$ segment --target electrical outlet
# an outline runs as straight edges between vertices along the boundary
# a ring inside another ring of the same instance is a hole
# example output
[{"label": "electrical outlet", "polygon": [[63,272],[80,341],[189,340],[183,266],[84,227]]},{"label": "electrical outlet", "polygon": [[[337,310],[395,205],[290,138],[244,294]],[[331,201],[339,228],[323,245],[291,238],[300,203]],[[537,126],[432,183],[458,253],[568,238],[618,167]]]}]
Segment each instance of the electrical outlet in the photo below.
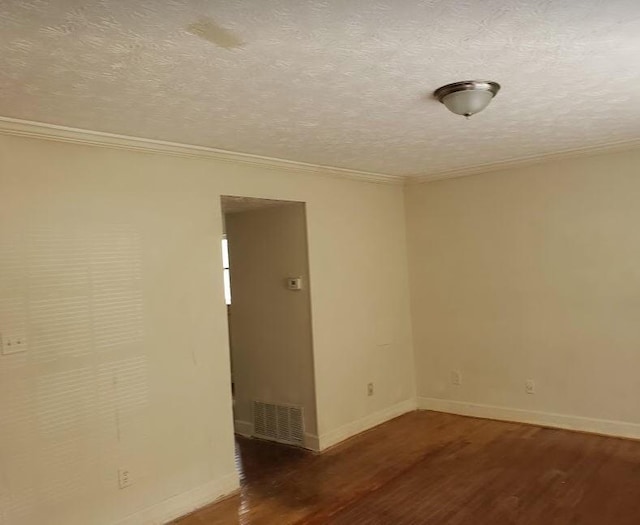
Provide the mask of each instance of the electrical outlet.
[{"label": "electrical outlet", "polygon": [[368,383],[367,388],[367,395],[369,396],[373,396],[374,392],[374,384],[372,383]]},{"label": "electrical outlet", "polygon": [[20,335],[12,335],[8,336],[1,337],[1,350],[3,355],[9,355],[24,352],[28,349],[26,336]]},{"label": "electrical outlet", "polygon": [[451,383],[456,386],[460,386],[462,382],[462,379],[461,372],[457,370],[455,370],[451,372]]},{"label": "electrical outlet", "polygon": [[525,382],[525,389],[527,394],[535,394],[536,392],[535,384],[534,380],[528,378]]},{"label": "electrical outlet", "polygon": [[118,469],[118,483],[119,489],[123,489],[129,487],[132,482],[129,469]]}]

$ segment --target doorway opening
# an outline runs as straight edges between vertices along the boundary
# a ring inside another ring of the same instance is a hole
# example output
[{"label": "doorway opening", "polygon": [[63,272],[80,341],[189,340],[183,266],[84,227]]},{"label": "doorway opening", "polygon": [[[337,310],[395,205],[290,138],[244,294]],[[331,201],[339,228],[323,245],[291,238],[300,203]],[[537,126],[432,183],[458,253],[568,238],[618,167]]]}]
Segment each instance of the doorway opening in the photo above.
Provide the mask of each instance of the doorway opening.
[{"label": "doorway opening", "polygon": [[[318,449],[316,406],[313,361],[306,213],[305,203],[299,202],[232,196],[221,196],[224,231],[222,240],[223,267],[229,329],[234,424],[239,451],[263,449],[247,445],[246,438],[255,438],[314,450]],[[240,470],[245,470],[244,460],[237,455]]]}]

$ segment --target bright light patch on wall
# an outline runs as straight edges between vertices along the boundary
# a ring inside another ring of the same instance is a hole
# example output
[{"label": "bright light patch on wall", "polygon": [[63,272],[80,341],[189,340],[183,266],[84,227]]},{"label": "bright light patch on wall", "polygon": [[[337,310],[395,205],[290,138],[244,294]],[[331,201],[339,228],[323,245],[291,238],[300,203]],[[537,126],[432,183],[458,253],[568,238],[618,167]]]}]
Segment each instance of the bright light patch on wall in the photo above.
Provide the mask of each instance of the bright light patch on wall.
[{"label": "bright light patch on wall", "polygon": [[224,287],[225,303],[230,306],[231,303],[231,293],[230,276],[229,263],[228,242],[225,236],[222,240],[222,253],[223,269]]},{"label": "bright light patch on wall", "polygon": [[[132,458],[144,457],[144,448],[149,441],[148,378],[145,350],[141,235],[132,224],[69,223],[34,225],[14,235],[3,221],[0,225],[0,325],[3,337],[25,337],[28,343],[27,351],[0,356],[0,441],[3,451],[11,451],[11,460],[0,467],[0,524],[47,523],[38,513],[41,504],[47,508],[68,509],[73,502],[87,494],[87,480],[97,472],[105,474],[114,489],[117,481],[115,475],[123,453]],[[135,460],[136,476],[145,477],[144,466]]]}]

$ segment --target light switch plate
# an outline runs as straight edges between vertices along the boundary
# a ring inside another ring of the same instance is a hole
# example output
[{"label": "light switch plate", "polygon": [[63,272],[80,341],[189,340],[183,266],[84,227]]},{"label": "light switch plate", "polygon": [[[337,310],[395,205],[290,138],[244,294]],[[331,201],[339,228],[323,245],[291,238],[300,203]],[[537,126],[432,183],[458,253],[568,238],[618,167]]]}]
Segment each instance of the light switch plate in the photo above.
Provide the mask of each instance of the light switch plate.
[{"label": "light switch plate", "polygon": [[302,278],[298,277],[289,277],[291,278],[287,278],[287,285],[290,290],[301,290],[302,288]]},{"label": "light switch plate", "polygon": [[26,352],[28,348],[26,336],[16,335],[0,335],[2,355],[10,355],[19,353]]}]

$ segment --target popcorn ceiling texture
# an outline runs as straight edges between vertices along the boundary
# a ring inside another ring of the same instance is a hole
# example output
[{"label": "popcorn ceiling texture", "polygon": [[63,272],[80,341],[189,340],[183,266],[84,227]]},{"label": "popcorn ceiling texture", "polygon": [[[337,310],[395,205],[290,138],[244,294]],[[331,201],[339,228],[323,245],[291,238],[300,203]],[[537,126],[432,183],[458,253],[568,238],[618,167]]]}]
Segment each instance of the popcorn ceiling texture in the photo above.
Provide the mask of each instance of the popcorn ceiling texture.
[{"label": "popcorn ceiling texture", "polygon": [[[549,0],[429,0],[351,0],[342,2],[283,0],[189,1],[125,0],[73,1],[14,0],[0,2],[0,115],[100,131],[199,145],[326,165],[398,175],[431,174],[483,164],[640,138],[640,69],[637,65],[640,42],[640,4],[635,0],[556,2]],[[504,88],[487,110],[467,121],[451,114],[429,95],[434,89],[448,82],[475,78],[497,80]]]}]

